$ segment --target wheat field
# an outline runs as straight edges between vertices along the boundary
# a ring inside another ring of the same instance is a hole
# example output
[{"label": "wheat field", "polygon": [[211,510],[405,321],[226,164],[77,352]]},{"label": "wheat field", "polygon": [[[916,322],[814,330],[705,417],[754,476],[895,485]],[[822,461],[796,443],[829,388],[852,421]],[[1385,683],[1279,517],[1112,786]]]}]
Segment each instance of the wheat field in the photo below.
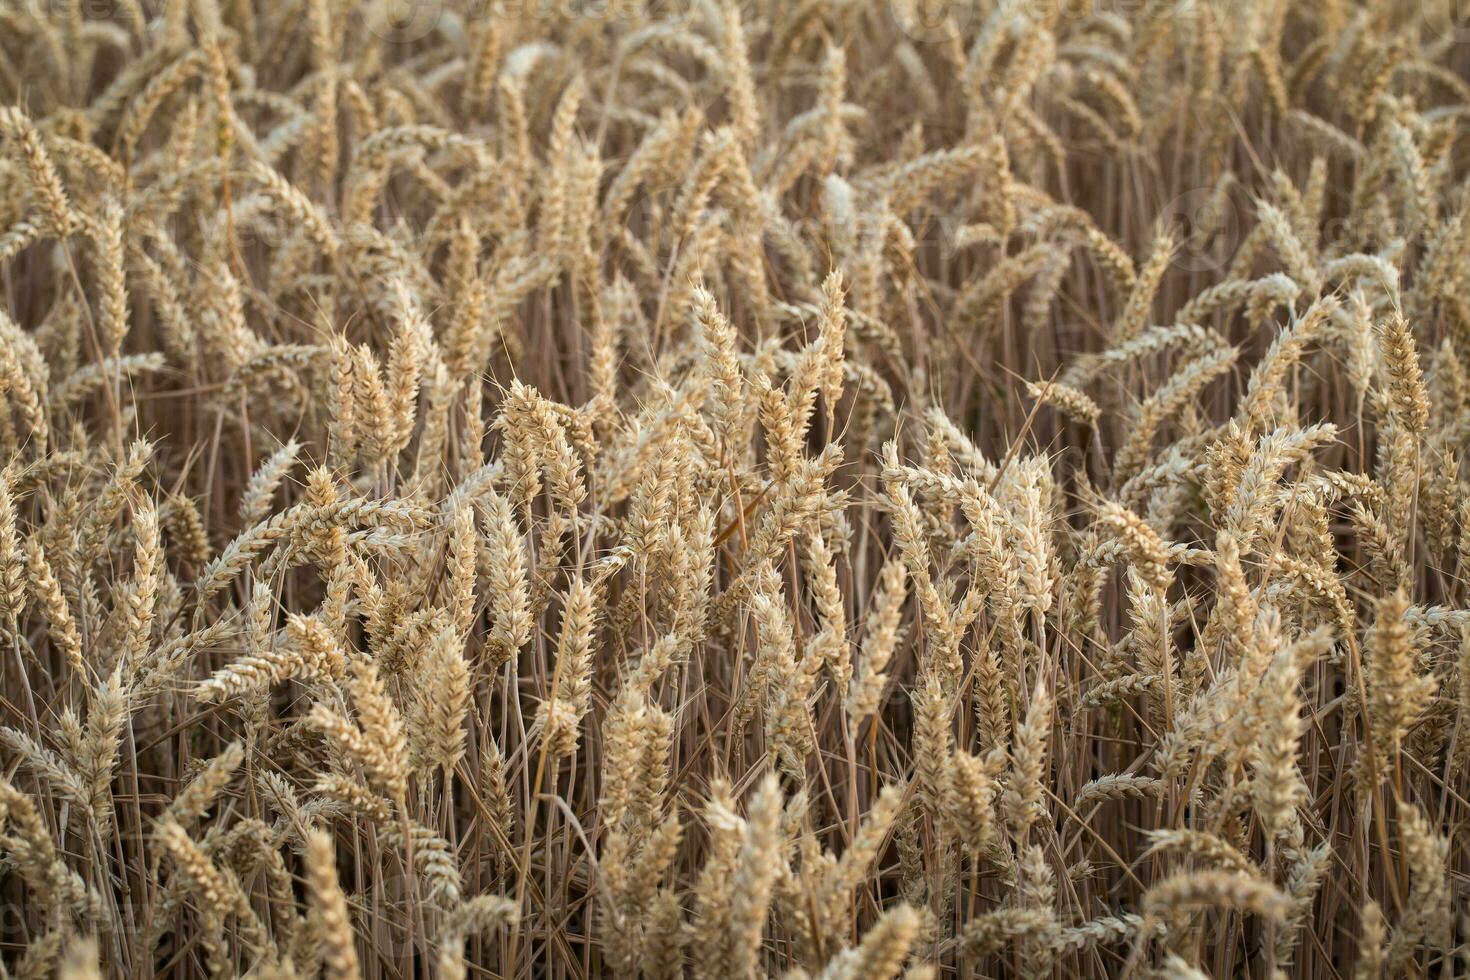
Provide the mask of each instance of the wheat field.
[{"label": "wheat field", "polygon": [[1454,0],[7,0],[0,13],[0,977],[354,978],[1373,978],[1470,976],[1470,23]]}]

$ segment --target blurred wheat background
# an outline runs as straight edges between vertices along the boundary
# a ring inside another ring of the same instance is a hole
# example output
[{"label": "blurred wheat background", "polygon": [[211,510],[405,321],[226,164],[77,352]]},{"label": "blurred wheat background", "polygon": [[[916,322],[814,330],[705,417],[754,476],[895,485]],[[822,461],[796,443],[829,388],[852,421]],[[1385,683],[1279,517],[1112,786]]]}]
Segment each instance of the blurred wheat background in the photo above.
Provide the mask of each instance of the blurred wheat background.
[{"label": "blurred wheat background", "polygon": [[4,977],[451,978],[1445,977],[1470,975],[1470,467],[1470,18],[1455,3],[1406,0],[605,0],[7,0],[0,9],[0,959]]}]

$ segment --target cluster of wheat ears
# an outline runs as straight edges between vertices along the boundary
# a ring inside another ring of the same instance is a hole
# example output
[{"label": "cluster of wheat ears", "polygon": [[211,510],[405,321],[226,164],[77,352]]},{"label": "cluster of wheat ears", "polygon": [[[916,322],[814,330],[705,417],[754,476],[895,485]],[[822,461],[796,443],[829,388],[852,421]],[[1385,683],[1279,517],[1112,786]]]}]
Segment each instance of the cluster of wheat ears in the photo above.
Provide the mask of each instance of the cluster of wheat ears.
[{"label": "cluster of wheat ears", "polygon": [[0,976],[445,978],[1448,977],[1470,969],[1470,462],[1470,42],[1450,0],[969,1],[787,0],[399,3],[390,0],[22,0],[0,10]]}]

